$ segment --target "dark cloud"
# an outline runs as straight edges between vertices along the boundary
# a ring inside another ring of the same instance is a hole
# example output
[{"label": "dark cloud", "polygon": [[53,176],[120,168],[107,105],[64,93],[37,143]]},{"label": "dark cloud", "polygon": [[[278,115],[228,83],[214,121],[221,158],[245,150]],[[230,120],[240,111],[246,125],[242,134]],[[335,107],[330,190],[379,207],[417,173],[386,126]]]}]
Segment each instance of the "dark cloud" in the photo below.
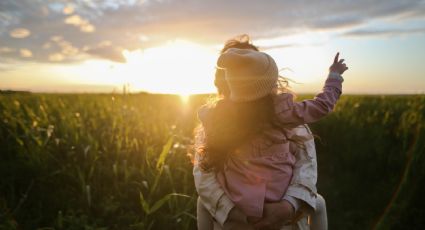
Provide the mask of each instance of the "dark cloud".
[{"label": "dark cloud", "polygon": [[405,20],[425,18],[425,0],[413,1],[384,0],[372,1],[365,0],[327,1],[295,1],[271,0],[266,2],[250,0],[222,0],[210,1],[188,0],[181,1],[173,0],[69,0],[65,1],[33,0],[1,0],[0,5],[0,58],[46,62],[69,62],[83,60],[94,56],[120,62],[126,61],[120,52],[124,49],[130,50],[150,47],[159,43],[177,38],[213,44],[221,43],[236,34],[247,33],[257,38],[270,38],[287,34],[318,30],[323,31],[342,31],[346,36],[385,35],[405,34],[410,32],[396,28],[392,30],[359,30],[371,21],[384,19]]},{"label": "dark cloud", "polygon": [[382,36],[387,37],[403,35],[410,34],[414,34],[425,33],[425,26],[424,28],[420,28],[400,29],[378,29],[372,30],[374,29],[360,29],[347,32],[343,34],[343,36],[352,37],[371,37]]}]

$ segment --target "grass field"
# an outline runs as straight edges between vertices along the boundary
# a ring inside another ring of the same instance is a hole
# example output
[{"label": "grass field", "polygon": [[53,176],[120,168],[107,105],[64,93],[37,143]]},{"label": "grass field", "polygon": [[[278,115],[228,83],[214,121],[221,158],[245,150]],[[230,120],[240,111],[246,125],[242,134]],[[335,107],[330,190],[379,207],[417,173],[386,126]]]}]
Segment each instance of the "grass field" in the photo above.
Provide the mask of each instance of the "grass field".
[{"label": "grass field", "polygon": [[[194,229],[196,224],[195,213],[196,194],[193,183],[191,162],[187,154],[192,142],[192,132],[197,123],[195,109],[205,101],[205,97],[193,97],[185,104],[178,96],[162,95],[71,95],[13,94],[0,96],[0,229]],[[425,96],[343,96],[332,115],[311,126],[316,138],[319,167],[318,189],[327,201],[330,229],[425,229]]]}]

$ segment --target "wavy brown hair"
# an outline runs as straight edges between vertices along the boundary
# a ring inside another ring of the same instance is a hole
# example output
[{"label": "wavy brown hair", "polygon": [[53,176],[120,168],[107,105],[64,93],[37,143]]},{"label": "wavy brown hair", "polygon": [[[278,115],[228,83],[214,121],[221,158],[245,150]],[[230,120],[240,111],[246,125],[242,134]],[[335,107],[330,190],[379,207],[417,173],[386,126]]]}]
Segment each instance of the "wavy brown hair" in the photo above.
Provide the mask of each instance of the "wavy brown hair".
[{"label": "wavy brown hair", "polygon": [[[203,132],[205,138],[202,145],[198,147],[198,151],[201,157],[200,162],[201,168],[207,171],[211,170],[218,171],[223,169],[224,164],[232,152],[239,146],[253,138],[255,136],[260,134],[267,128],[271,128],[284,129],[276,118],[276,113],[274,109],[274,102],[272,93],[257,100],[245,102],[234,102],[229,99],[230,92],[224,77],[224,71],[217,68],[215,78],[215,84],[219,94],[223,97],[211,104],[207,115],[203,121],[203,130],[197,132]],[[258,51],[259,49],[251,43],[248,35],[241,35],[226,42],[220,54],[231,48],[250,49]],[[288,82],[283,78],[278,82],[279,88],[286,89]]]}]

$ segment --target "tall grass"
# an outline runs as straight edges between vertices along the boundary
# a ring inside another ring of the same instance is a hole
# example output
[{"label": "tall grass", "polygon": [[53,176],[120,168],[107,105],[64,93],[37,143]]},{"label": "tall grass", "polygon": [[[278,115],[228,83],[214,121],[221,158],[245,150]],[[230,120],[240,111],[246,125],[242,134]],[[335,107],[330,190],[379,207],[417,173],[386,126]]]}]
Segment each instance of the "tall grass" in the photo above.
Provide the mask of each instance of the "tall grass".
[{"label": "tall grass", "polygon": [[[190,104],[184,104],[177,96],[155,95],[0,95],[0,229],[194,229],[196,225],[195,210],[196,193],[193,185],[192,168],[187,152],[192,140],[192,131],[196,124],[196,108],[204,101],[204,97],[191,98]],[[424,198],[425,186],[425,106],[425,96],[344,96],[338,105],[334,114],[311,126],[318,137],[316,141],[319,161],[319,190],[326,198],[331,229],[363,229],[367,228],[388,229],[419,229],[425,226]]]},{"label": "tall grass", "polygon": [[188,229],[194,227],[194,189],[190,162],[186,154],[186,145],[190,144],[191,128],[195,122],[193,115],[182,106],[178,97],[162,96],[60,95],[15,96],[2,96],[0,104],[0,137],[1,159],[0,164],[1,180],[0,215],[7,220],[2,224],[11,228],[53,227],[57,229],[97,229],[103,227],[110,229],[145,229],[173,227]]},{"label": "tall grass", "polygon": [[422,194],[425,194],[425,100],[425,96],[346,96],[338,104],[334,114],[319,122],[312,125],[313,130],[320,138],[316,141],[318,153],[319,175],[319,191],[324,193],[327,202],[331,229],[423,229],[425,225],[425,199]]}]

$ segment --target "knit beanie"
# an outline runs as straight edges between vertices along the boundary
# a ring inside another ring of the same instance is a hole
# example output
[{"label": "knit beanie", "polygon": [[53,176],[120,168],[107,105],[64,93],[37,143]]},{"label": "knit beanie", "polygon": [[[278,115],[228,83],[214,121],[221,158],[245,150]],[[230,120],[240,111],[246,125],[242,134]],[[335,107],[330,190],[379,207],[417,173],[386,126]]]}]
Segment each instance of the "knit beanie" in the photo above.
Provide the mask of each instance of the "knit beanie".
[{"label": "knit beanie", "polygon": [[265,96],[271,93],[273,89],[277,87],[278,73],[278,69],[274,60],[268,54],[261,52],[248,49],[244,49],[230,48],[218,58],[217,64],[218,68],[223,68],[225,71],[225,80],[226,80],[230,90],[230,100],[237,102],[243,102],[255,100]]}]

